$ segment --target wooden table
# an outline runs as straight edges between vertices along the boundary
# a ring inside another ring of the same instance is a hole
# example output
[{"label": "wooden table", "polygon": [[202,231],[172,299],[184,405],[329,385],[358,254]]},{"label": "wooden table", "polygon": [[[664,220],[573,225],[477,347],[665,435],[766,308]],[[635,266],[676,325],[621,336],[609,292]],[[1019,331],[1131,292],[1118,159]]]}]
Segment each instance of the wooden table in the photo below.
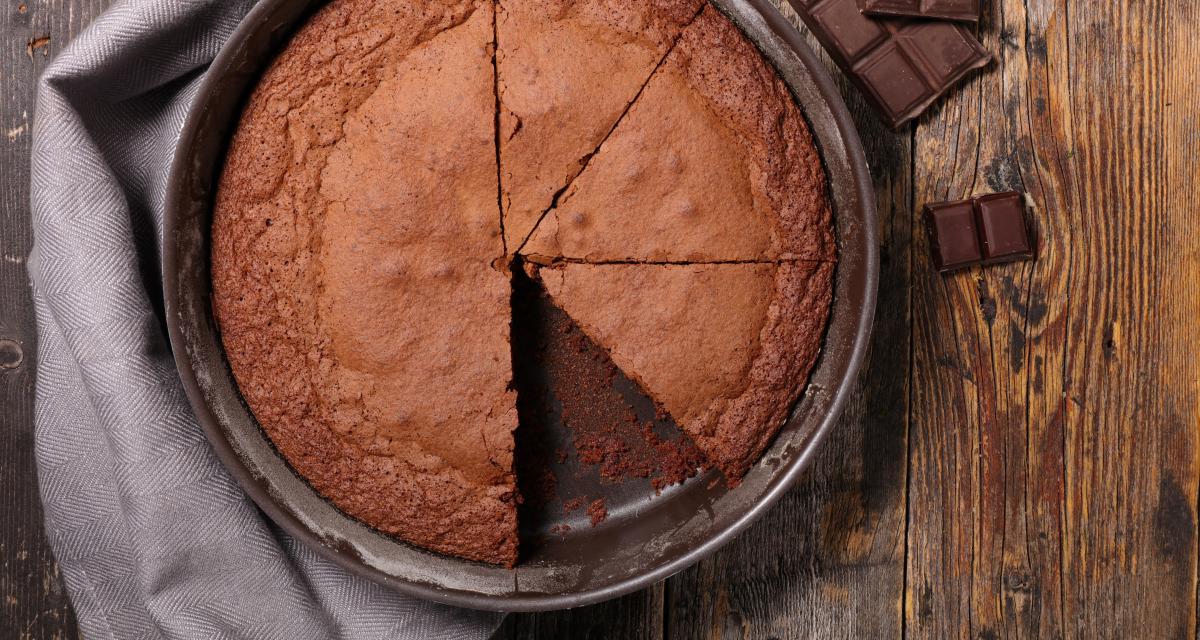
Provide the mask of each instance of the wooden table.
[{"label": "wooden table", "polygon": [[[879,199],[882,263],[879,312],[868,365],[844,418],[805,480],[757,525],[710,559],[654,588],[610,603],[575,611],[509,617],[499,638],[878,638],[903,636],[937,638],[1066,637],[1195,638],[1197,630],[1197,503],[1200,498],[1200,336],[1200,133],[1200,4],[1191,0],[986,0],[982,38],[998,62],[913,126],[895,134],[878,125],[855,92],[842,84],[867,146]],[[0,57],[0,340],[15,340],[24,357],[0,341],[0,638],[76,636],[69,604],[43,537],[32,460],[32,385],[36,342],[24,263],[29,244],[27,159],[35,78],[55,52],[108,4],[106,0],[4,0]],[[933,273],[918,216],[921,203],[1007,189],[1025,190],[1033,197],[1042,252],[1036,263],[976,269],[946,277]]]}]

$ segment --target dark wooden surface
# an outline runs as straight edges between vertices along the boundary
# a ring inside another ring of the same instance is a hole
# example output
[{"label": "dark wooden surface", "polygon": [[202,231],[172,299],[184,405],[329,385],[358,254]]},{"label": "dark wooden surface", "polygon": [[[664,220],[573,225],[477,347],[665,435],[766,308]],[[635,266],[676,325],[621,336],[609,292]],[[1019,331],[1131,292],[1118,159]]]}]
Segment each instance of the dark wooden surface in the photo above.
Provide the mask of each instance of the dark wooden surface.
[{"label": "dark wooden surface", "polygon": [[[510,616],[496,637],[504,639],[614,638],[619,639],[963,638],[1086,637],[1197,638],[1197,503],[1200,498],[1200,321],[1200,162],[1195,151],[1200,143],[1200,4],[1186,0],[987,0],[981,35],[998,62],[916,124],[896,134],[878,126],[854,91],[842,85],[862,131],[879,196],[883,262],[878,323],[868,365],[840,427],[801,484],[760,523],[714,556],[654,589],[576,612]],[[108,0],[31,0],[23,13],[14,0],[3,0],[0,91],[0,340],[13,340],[25,356],[20,363],[0,341],[0,638],[73,637],[76,633],[67,600],[43,538],[32,464],[32,387],[35,341],[23,259],[29,247],[27,160],[34,79],[53,53],[107,4]],[[942,276],[932,273],[915,212],[923,202],[1011,188],[1027,190],[1035,202],[1042,252],[1038,261]]]},{"label": "dark wooden surface", "polygon": [[29,218],[29,161],[35,79],[48,62],[50,54],[84,27],[108,3],[102,0],[0,1],[0,170],[0,639],[76,637],[74,618],[60,577],[45,540],[33,462],[33,383],[35,372],[36,337],[25,263],[31,241]]}]

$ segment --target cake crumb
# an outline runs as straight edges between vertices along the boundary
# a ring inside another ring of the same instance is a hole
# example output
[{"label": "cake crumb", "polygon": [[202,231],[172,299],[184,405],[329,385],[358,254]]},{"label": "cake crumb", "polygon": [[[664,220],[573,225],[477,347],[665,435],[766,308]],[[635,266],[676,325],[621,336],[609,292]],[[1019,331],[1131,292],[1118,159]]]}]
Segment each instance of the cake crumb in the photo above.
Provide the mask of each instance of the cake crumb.
[{"label": "cake crumb", "polygon": [[585,501],[584,497],[580,496],[572,499],[564,503],[563,508],[564,513],[568,514],[578,510],[583,507]]},{"label": "cake crumb", "polygon": [[595,527],[606,519],[608,515],[605,501],[602,497],[593,501],[588,507],[587,512],[590,518],[592,527]]}]

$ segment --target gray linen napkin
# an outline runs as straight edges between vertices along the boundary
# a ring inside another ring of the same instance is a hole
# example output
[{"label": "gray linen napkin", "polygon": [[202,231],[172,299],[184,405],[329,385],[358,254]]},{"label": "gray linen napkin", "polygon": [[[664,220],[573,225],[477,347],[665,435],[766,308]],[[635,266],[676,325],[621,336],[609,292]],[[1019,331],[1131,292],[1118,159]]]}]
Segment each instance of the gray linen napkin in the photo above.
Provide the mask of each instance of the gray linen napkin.
[{"label": "gray linen napkin", "polygon": [[163,331],[159,256],[169,159],[204,69],[253,3],[247,0],[124,0],[102,15],[55,60],[40,82],[33,143],[32,202],[35,245],[30,260],[39,333],[39,367],[36,402],[36,456],[49,536],[86,638],[373,638],[434,639],[487,638],[501,617],[455,609],[408,598],[348,574],[282,534],[256,509],[215,458],[187,404]]}]

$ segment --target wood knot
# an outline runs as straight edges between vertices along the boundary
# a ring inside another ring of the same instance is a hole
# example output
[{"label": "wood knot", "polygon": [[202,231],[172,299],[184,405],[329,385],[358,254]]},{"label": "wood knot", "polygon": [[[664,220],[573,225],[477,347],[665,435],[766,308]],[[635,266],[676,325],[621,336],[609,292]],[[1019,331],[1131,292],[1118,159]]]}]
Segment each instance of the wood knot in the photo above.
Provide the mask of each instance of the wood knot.
[{"label": "wood knot", "polygon": [[10,370],[19,368],[23,362],[23,351],[20,345],[15,341],[8,339],[0,339],[0,369]]},{"label": "wood knot", "polygon": [[1108,360],[1112,360],[1116,358],[1121,347],[1121,328],[1119,322],[1114,321],[1108,325],[1103,334],[1103,345],[1102,345],[1104,357]]},{"label": "wood knot", "polygon": [[1028,593],[1032,591],[1033,576],[1023,573],[1014,573],[1005,576],[1004,581],[1005,587],[1009,592],[1024,593]]}]

